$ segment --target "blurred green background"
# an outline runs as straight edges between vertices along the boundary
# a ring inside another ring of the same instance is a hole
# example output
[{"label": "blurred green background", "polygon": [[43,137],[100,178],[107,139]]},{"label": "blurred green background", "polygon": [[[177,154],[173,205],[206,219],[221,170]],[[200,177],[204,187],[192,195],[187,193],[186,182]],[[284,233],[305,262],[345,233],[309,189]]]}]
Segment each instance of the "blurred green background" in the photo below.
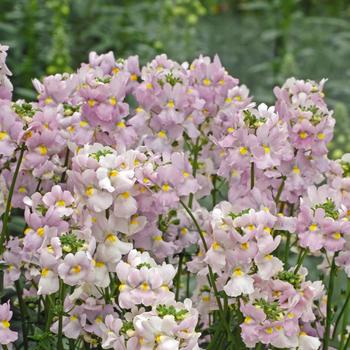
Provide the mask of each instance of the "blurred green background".
[{"label": "blurred green background", "polygon": [[344,152],[350,152],[350,83],[350,0],[153,0],[0,0],[0,42],[11,46],[8,63],[14,74],[13,81],[16,88],[15,98],[34,98],[31,78],[76,69],[82,61],[87,61],[89,51],[94,50],[100,53],[113,50],[118,58],[138,53],[143,64],[159,53],[167,53],[170,58],[177,60],[191,60],[199,54],[212,55],[218,53],[223,63],[231,74],[237,77],[249,87],[256,100],[273,103],[272,86],[282,83],[289,76],[318,80],[324,77],[330,78],[326,88],[327,101],[335,111],[337,121],[336,136],[331,146],[331,157],[339,157]]}]

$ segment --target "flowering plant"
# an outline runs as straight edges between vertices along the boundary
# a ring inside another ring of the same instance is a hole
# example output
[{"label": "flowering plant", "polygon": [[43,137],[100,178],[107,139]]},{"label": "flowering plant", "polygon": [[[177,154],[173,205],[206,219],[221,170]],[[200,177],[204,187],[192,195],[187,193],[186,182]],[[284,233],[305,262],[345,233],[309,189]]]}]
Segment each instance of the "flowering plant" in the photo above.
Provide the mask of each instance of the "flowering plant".
[{"label": "flowering plant", "polygon": [[[327,159],[327,144],[332,138],[335,121],[324,100],[324,80],[319,82],[288,79],[283,86],[275,88],[276,106],[254,103],[248,89],[227,73],[218,58],[200,57],[192,62],[179,64],[161,55],[141,68],[137,56],[116,60],[112,52],[100,56],[93,52],[75,74],[59,74],[32,81],[39,96],[35,102],[13,101],[8,69],[5,62],[8,47],[0,46],[0,178],[1,194],[0,209],[2,216],[0,241],[1,271],[0,342],[2,349],[115,349],[119,350],[262,349],[347,349],[350,341],[347,325],[350,288],[339,309],[335,307],[336,275],[350,275],[350,160],[346,155],[340,162]],[[306,263],[317,264],[318,279],[308,276]],[[21,215],[26,223],[19,234],[11,224]],[[20,323],[10,324],[13,310]]]}]

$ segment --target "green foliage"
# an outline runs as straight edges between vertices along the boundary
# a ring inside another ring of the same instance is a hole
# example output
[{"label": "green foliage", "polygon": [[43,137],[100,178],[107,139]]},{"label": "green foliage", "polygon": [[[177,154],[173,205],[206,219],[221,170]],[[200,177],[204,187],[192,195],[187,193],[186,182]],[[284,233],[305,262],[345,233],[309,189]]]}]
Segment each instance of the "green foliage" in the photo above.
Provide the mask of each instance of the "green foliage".
[{"label": "green foliage", "polygon": [[188,312],[188,311],[184,309],[180,310],[176,310],[176,309],[174,306],[158,305],[157,308],[158,315],[161,317],[164,317],[168,315],[174,316],[174,317],[176,321],[180,321],[183,320]]}]

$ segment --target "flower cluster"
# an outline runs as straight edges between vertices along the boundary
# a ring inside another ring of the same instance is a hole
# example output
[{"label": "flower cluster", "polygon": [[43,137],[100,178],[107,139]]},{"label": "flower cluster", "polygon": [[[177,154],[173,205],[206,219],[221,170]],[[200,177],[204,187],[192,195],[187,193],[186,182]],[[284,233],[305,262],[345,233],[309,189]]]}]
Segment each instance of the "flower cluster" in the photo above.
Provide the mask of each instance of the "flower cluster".
[{"label": "flower cluster", "polygon": [[[115,59],[113,53],[89,55],[89,61],[72,74],[65,73],[32,80],[38,95],[37,101],[12,101],[12,87],[5,61],[7,47],[0,46],[0,212],[2,216],[0,242],[2,298],[7,302],[0,306],[0,343],[3,347],[44,348],[70,349],[97,348],[123,350],[164,350],[274,348],[307,350],[328,349],[332,345],[344,350],[349,342],[346,313],[350,291],[341,307],[335,308],[334,287],[336,274],[350,276],[350,160],[348,156],[336,162],[327,158],[327,144],[332,138],[335,121],[325,102],[324,79],[320,83],[289,78],[283,86],[275,88],[276,106],[256,105],[248,89],[226,71],[219,59],[200,56],[191,63],[176,63],[163,53],[141,68],[137,56]],[[16,324],[16,332],[9,330],[10,303],[16,319],[21,315],[21,326]],[[316,268],[321,277],[314,282]]]}]

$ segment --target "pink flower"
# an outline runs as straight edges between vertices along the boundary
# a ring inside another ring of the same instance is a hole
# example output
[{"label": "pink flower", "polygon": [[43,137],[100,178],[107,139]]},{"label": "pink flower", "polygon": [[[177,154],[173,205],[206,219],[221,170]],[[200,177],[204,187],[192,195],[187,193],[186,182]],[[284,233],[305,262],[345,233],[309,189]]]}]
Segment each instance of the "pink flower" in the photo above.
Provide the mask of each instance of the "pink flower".
[{"label": "pink flower", "polygon": [[85,252],[81,251],[74,254],[67,254],[64,259],[62,263],[58,267],[58,273],[65,283],[72,286],[76,285],[81,284],[88,281],[91,277],[92,263]]},{"label": "pink flower", "polygon": [[8,301],[9,302],[0,305],[0,344],[5,345],[12,343],[18,339],[18,333],[10,330],[10,321],[12,317],[12,312],[10,309],[10,302]]}]

